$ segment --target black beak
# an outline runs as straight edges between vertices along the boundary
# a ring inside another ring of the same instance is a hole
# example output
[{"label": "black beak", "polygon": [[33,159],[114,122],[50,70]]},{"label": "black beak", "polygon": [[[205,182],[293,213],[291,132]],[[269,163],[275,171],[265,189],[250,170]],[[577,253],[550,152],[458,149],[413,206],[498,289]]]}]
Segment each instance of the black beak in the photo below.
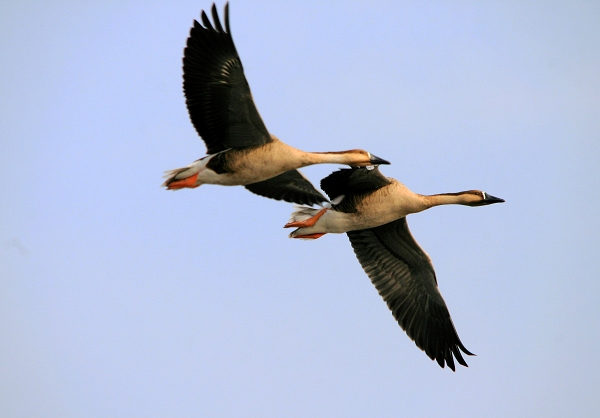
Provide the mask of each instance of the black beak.
[{"label": "black beak", "polygon": [[389,165],[390,163],[389,161],[382,159],[372,154],[371,153],[370,164],[373,165],[378,165],[385,164]]},{"label": "black beak", "polygon": [[505,200],[500,198],[495,197],[485,193],[484,196],[485,196],[484,200],[479,201],[469,204],[469,206],[481,206],[488,205],[496,203],[500,203],[505,202]]},{"label": "black beak", "polygon": [[486,197],[484,200],[485,204],[503,203],[506,200],[496,197],[492,196],[486,193]]}]

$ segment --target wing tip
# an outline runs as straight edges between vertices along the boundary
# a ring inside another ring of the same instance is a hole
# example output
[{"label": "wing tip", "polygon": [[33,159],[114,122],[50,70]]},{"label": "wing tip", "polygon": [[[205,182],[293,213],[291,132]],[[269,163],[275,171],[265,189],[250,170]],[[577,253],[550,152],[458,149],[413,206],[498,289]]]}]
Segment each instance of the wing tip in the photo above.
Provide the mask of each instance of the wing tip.
[{"label": "wing tip", "polygon": [[460,365],[468,368],[469,367],[467,363],[462,355],[461,351],[465,354],[469,356],[476,356],[476,354],[472,353],[463,346],[459,339],[457,342],[447,347],[443,350],[436,353],[426,353],[432,360],[436,361],[441,368],[444,368],[446,364],[454,373],[456,370],[454,359]]},{"label": "wing tip", "polygon": [[229,2],[226,2],[224,8],[224,9],[225,29],[228,34],[231,34],[230,26],[229,21]]},{"label": "wing tip", "polygon": [[224,8],[224,16],[225,30],[223,27],[220,20],[217,8],[215,3],[213,3],[210,9],[210,13],[213,20],[212,23],[205,10],[201,10],[200,16],[201,24],[196,20],[194,20],[194,24],[191,30],[202,30],[225,34],[230,34],[229,13],[229,2],[226,2]]}]

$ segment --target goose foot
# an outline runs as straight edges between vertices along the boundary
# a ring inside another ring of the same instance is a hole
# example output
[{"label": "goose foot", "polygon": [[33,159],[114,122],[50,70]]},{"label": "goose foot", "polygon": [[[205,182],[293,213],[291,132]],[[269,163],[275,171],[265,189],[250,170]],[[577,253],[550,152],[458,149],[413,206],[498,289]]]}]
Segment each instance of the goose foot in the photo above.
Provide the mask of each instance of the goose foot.
[{"label": "goose foot", "polygon": [[197,173],[193,175],[184,179],[171,181],[166,185],[168,190],[174,190],[184,188],[195,188],[200,186],[195,184],[197,180],[199,173]]},{"label": "goose foot", "polygon": [[[284,228],[288,228],[295,227],[295,228],[310,227],[314,225],[318,220],[328,209],[329,208],[323,208],[312,217],[308,219],[302,221],[298,221],[288,222],[285,226],[284,224]],[[320,236],[324,234],[316,234]]]},{"label": "goose foot", "polygon": [[306,239],[317,239],[326,234],[327,233],[315,233],[311,234],[299,235],[294,235],[293,238]]}]

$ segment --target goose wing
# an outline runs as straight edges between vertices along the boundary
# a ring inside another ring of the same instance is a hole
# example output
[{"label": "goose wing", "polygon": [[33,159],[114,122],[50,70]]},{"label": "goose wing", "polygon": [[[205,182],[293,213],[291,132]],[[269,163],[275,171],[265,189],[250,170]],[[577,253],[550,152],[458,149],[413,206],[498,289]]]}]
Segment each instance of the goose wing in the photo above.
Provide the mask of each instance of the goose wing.
[{"label": "goose wing", "polygon": [[206,144],[208,154],[213,154],[227,149],[261,145],[271,141],[271,137],[263,122],[253,101],[250,89],[244,74],[242,64],[232,39],[229,24],[228,3],[225,7],[225,31],[222,26],[214,3],[211,9],[214,27],[203,10],[201,14],[202,25],[195,20],[184,52],[183,65],[183,85],[188,111],[193,125]]},{"label": "goose wing", "polygon": [[415,241],[408,228],[406,217],[375,228],[347,232],[350,242],[361,265],[392,312],[394,317],[409,336],[432,360],[436,360],[442,368],[446,364],[455,371],[453,355],[460,365],[467,366],[460,351],[468,355],[472,355],[461,342],[451,319],[448,309],[438,289],[436,277],[430,258]]},{"label": "goose wing", "polygon": [[308,205],[320,204],[328,200],[318,191],[315,188],[310,181],[303,176],[298,170],[290,170],[267,180],[244,186],[250,191],[261,196],[292,203]]},{"label": "goose wing", "polygon": [[321,187],[331,199],[343,195],[347,196],[367,193],[372,192],[391,183],[391,181],[380,172],[378,166],[371,166],[369,167],[358,167],[344,168],[332,173],[321,180]]},{"label": "goose wing", "polygon": [[333,173],[321,180],[321,187],[332,200],[342,196],[344,197],[336,204],[332,206],[334,210],[347,213],[355,213],[358,211],[357,206],[368,196],[377,190],[392,183],[391,181],[380,172],[377,166],[372,166],[368,167],[354,167],[341,169]]}]

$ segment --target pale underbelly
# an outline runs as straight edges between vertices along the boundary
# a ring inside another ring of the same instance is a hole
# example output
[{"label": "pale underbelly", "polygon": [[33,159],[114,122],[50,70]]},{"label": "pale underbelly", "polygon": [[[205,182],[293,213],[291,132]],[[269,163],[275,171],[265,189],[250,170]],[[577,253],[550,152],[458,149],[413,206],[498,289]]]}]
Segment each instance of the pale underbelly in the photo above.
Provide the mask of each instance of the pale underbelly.
[{"label": "pale underbelly", "polygon": [[198,180],[200,184],[213,184],[229,186],[242,185],[247,185],[267,180],[283,173],[285,171],[275,169],[267,170],[245,170],[240,172],[219,174],[207,168],[205,168],[199,172]]},{"label": "pale underbelly", "polygon": [[316,229],[307,233],[319,232],[330,233],[343,233],[354,230],[368,229],[383,225],[401,218],[407,214],[395,211],[372,213],[368,215],[357,213],[344,213],[330,210],[312,227],[307,229]]},{"label": "pale underbelly", "polygon": [[207,167],[208,163],[215,156],[213,155],[199,160],[195,163],[198,174],[197,184],[213,184],[231,186],[252,184],[273,178],[287,171],[295,169],[299,167],[298,162],[290,159],[284,159],[284,161],[276,161],[268,156],[256,153],[251,153],[244,156],[243,161],[234,164],[231,168],[232,172],[222,173],[218,173]]}]

